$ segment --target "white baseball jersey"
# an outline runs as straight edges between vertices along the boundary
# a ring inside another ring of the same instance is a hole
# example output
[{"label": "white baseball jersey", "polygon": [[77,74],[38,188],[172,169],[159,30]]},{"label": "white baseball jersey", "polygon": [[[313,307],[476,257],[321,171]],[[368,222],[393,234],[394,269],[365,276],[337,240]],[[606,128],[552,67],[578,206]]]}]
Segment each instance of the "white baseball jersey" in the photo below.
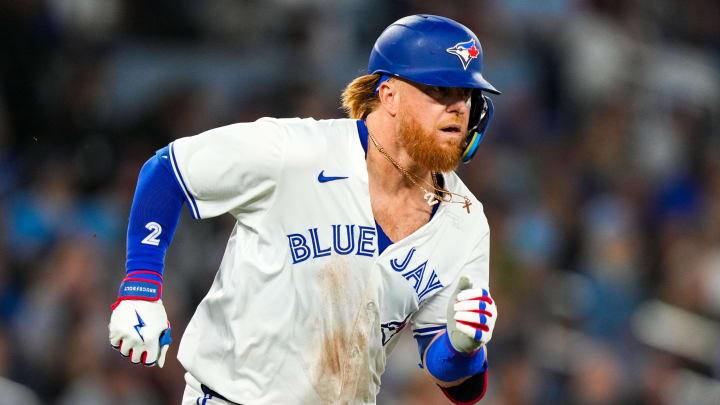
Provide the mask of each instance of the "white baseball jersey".
[{"label": "white baseball jersey", "polygon": [[460,274],[468,276],[476,287],[488,288],[489,230],[481,205],[454,173],[443,174],[445,189],[470,197],[472,203],[470,215],[458,204],[441,204],[429,222],[407,237],[390,245],[379,255],[377,228],[371,208],[366,163],[367,137],[356,120],[262,119],[252,123],[234,124],[177,140],[170,145],[171,162],[195,218],[207,218],[230,212],[237,220],[213,285],[191,319],[180,344],[178,359],[194,378],[234,402],[244,404],[374,404],[387,357],[397,340],[396,334],[409,324],[416,335],[436,334],[446,323],[447,301]]}]

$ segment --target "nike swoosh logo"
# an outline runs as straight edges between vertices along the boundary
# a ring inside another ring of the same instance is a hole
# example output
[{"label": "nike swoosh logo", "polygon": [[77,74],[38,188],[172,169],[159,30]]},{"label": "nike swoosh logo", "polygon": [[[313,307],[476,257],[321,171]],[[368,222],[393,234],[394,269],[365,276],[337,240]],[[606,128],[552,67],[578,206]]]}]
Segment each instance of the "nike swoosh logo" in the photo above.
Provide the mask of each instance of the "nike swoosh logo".
[{"label": "nike swoosh logo", "polygon": [[333,176],[325,176],[324,174],[324,170],[319,173],[318,178],[319,183],[323,183],[336,180],[346,179],[349,177]]}]

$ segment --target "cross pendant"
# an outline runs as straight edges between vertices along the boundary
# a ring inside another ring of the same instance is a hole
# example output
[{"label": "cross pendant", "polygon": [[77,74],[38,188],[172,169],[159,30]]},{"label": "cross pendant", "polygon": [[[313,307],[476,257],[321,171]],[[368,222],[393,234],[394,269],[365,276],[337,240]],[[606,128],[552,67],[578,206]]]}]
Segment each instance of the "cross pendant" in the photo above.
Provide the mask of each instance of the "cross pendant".
[{"label": "cross pendant", "polygon": [[468,214],[470,213],[470,205],[472,204],[469,199],[465,199],[465,201],[462,207],[466,209]]}]

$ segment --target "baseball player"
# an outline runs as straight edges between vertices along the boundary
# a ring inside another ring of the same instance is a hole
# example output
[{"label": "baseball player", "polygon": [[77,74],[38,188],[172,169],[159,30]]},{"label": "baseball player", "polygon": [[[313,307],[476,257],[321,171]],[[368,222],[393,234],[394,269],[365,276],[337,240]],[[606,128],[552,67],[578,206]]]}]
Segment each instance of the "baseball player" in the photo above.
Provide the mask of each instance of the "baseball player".
[{"label": "baseball player", "polygon": [[262,118],[255,122],[230,125],[176,140],[160,150],[142,167],[130,215],[127,245],[127,275],[121,285],[109,325],[110,344],[136,364],[163,366],[172,332],[162,302],[164,254],[174,234],[183,203],[197,219],[231,213],[237,220],[212,287],[199,305],[180,342],[178,358],[187,372],[183,404],[374,404],[386,362],[402,330],[410,328],[418,344],[421,364],[431,379],[454,403],[474,403],[484,395],[487,379],[487,348],[498,313],[489,292],[489,229],[481,205],[452,170],[473,156],[493,114],[492,103],[484,93],[500,94],[482,75],[482,51],[478,39],[468,28],[452,20],[432,15],[416,15],[397,20],[380,35],[370,54],[368,74],[352,81],[343,92],[343,103],[351,118],[331,120]]}]

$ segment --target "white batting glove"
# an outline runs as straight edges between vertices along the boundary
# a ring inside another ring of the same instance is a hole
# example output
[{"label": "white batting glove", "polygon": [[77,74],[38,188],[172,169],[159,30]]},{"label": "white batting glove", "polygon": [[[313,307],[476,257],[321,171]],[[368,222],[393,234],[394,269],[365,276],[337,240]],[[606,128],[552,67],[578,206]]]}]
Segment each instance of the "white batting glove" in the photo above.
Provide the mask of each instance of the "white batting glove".
[{"label": "white batting glove", "polygon": [[457,351],[470,353],[475,351],[490,341],[497,317],[497,308],[488,291],[481,288],[473,289],[471,283],[468,278],[463,276],[459,281],[458,285],[450,299],[447,312],[447,331],[451,344]]},{"label": "white batting glove", "polygon": [[159,365],[162,369],[167,351],[172,340],[170,336],[171,329],[162,300],[152,301],[126,299],[120,301],[114,305],[109,325],[109,336],[110,344],[124,356],[129,357],[132,363],[150,366]]}]

